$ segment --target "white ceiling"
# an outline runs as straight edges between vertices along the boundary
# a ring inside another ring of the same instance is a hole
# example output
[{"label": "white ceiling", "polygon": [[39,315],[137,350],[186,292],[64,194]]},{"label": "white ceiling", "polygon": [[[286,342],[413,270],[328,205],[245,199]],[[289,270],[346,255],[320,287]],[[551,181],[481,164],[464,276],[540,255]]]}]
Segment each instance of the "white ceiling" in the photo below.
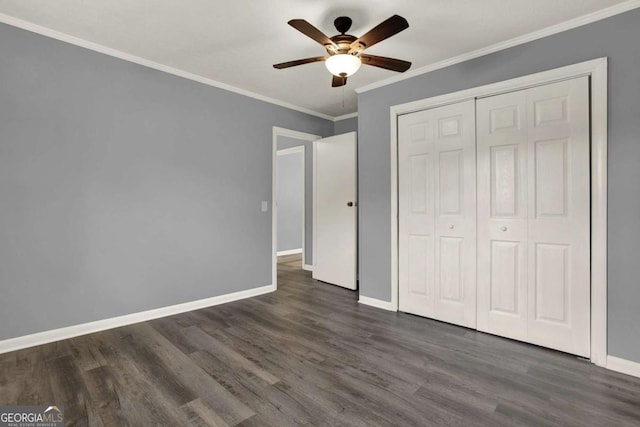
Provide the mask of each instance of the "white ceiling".
[{"label": "white ceiling", "polygon": [[355,89],[398,74],[390,71],[364,66],[349,81],[344,89],[330,87],[331,76],[322,63],[309,64],[284,70],[271,68],[274,63],[325,54],[324,48],[286,24],[292,18],[304,18],[330,36],[336,34],[332,19],[345,14],[354,20],[350,33],[359,36],[393,14],[404,16],[409,22],[410,28],[368,50],[372,54],[395,57],[413,62],[412,70],[510,39],[624,2],[624,0],[345,0],[231,0],[0,0],[0,13],[168,66],[272,98],[332,116],[338,116],[357,111]]}]

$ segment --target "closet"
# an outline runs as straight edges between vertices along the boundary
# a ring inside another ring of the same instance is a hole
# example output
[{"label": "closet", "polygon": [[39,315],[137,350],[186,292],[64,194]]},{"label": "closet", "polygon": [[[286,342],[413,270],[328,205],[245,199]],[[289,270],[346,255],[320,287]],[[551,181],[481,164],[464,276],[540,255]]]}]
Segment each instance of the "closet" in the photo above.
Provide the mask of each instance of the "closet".
[{"label": "closet", "polygon": [[398,120],[398,253],[399,306],[400,310],[587,357],[590,352],[590,216],[589,85],[588,76],[402,115]]}]

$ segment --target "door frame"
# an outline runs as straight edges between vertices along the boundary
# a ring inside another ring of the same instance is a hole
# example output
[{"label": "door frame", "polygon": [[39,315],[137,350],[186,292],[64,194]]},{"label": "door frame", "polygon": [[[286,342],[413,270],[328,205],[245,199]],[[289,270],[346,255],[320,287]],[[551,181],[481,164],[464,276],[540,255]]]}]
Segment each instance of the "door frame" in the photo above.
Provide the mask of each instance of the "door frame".
[{"label": "door frame", "polygon": [[391,272],[392,300],[386,308],[392,311],[398,311],[398,128],[398,116],[472,99],[487,97],[584,76],[590,76],[591,146],[591,323],[591,362],[599,366],[606,366],[607,356],[607,144],[607,101],[608,61],[607,56],[580,63],[452,93],[390,107],[391,135],[390,141],[391,149]]},{"label": "door frame", "polygon": [[[272,214],[272,286],[277,290],[277,233],[278,229],[277,224],[277,174],[278,136],[287,137],[304,141],[312,142],[321,138],[321,136],[280,127],[272,126],[272,194],[271,198]],[[305,264],[306,253],[304,249],[305,241],[305,211],[303,207],[303,267]],[[303,152],[303,165],[306,165],[306,149]],[[305,202],[306,200],[306,184],[303,178],[303,185],[305,185]],[[306,173],[304,166],[303,173]],[[303,150],[306,147],[302,145]]]},{"label": "door frame", "polygon": [[[305,251],[305,238],[306,226],[305,221],[306,217],[305,213],[306,203],[306,176],[305,163],[306,147],[303,145],[277,150],[276,155],[278,157],[298,153],[302,153],[302,182],[301,182],[303,190],[302,207],[302,226],[301,231],[302,235],[301,242],[301,252],[299,252],[295,249],[286,251],[277,251],[277,256],[287,255],[291,254],[302,253],[302,261],[304,266],[306,260]],[[278,171],[276,162],[276,185],[277,183]],[[276,188],[276,203],[273,204],[277,208],[277,185]],[[277,218],[277,210],[276,211],[276,220]],[[276,244],[277,242],[277,234],[276,236]]]}]

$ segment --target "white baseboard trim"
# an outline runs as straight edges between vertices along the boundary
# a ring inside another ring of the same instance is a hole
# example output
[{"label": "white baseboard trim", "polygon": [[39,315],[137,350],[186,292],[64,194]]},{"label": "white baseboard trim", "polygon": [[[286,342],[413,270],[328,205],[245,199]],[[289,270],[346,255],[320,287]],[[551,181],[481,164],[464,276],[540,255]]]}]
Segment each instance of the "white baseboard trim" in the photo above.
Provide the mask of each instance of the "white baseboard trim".
[{"label": "white baseboard trim", "polygon": [[232,293],[185,303],[150,310],[91,322],[42,332],[0,341],[0,354],[71,338],[115,328],[200,309],[248,298],[276,291],[274,284],[265,286]]},{"label": "white baseboard trim", "polygon": [[303,264],[303,270],[309,271],[313,271],[313,266],[309,264]]},{"label": "white baseboard trim", "polygon": [[297,249],[295,249],[280,251],[277,252],[277,256],[281,256],[297,254],[301,254],[303,251],[302,247]]},{"label": "white baseboard trim", "polygon": [[608,355],[607,357],[606,368],[617,372],[633,376],[640,378],[640,363]]},{"label": "white baseboard trim", "polygon": [[374,307],[385,310],[390,311],[396,312],[398,310],[393,306],[392,302],[385,301],[377,299],[364,296],[360,296],[358,302],[362,304]]}]

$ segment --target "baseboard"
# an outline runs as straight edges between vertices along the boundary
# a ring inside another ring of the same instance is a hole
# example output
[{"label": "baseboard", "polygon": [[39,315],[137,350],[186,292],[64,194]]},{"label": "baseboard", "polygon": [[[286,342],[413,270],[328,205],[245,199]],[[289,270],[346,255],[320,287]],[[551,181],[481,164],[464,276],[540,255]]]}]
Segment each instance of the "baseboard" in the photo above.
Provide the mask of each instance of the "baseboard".
[{"label": "baseboard", "polygon": [[617,372],[633,376],[640,378],[640,363],[608,355],[607,357],[606,368]]},{"label": "baseboard", "polygon": [[313,266],[308,264],[303,264],[303,270],[309,271],[313,271]]},{"label": "baseboard", "polygon": [[390,302],[377,299],[364,296],[360,295],[358,302],[361,304],[370,306],[389,311],[397,312],[397,308]]},{"label": "baseboard", "polygon": [[260,287],[175,305],[91,322],[32,334],[0,341],[0,354],[71,338],[137,323],[209,307],[256,296],[275,291],[274,285]]},{"label": "baseboard", "polygon": [[300,254],[303,252],[302,248],[297,248],[299,249],[294,249],[282,251],[278,251],[277,254],[277,256],[282,256],[289,255]]}]

